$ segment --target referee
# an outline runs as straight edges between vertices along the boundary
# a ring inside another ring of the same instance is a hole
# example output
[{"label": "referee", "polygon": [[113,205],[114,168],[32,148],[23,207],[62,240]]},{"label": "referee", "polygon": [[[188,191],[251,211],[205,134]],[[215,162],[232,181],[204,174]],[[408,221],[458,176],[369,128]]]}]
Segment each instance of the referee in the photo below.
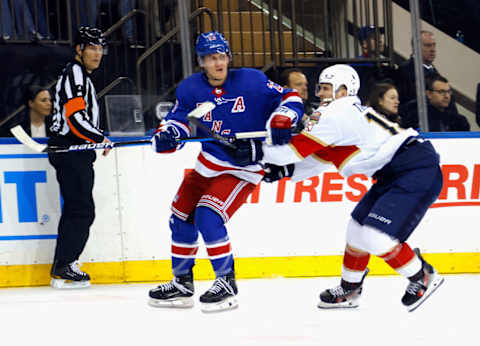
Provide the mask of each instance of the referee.
[{"label": "referee", "polygon": [[[49,161],[56,170],[56,175],[63,199],[63,208],[58,227],[58,235],[53,263],[51,271],[51,286],[55,288],[80,288],[90,286],[90,276],[79,269],[78,260],[86,244],[89,234],[89,229],[95,219],[95,209],[92,192],[94,183],[94,175],[93,164],[96,158],[96,154],[94,150],[76,152],[58,153],[48,153]],[[99,111],[94,87],[90,78],[90,74],[99,67],[103,54],[103,49],[106,43],[103,34],[99,29],[87,27],[79,27],[75,41],[75,58],[67,64],[57,82],[55,92],[53,115],[52,135],[49,141],[49,145],[60,146],[67,146],[75,144],[110,142],[99,127]],[[102,152],[104,156],[108,154],[109,148]]]}]

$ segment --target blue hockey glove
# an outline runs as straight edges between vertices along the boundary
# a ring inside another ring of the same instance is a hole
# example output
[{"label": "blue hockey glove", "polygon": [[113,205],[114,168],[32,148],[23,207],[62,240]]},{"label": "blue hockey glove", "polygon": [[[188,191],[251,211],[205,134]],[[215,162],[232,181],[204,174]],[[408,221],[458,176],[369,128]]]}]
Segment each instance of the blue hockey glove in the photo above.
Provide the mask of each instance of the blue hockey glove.
[{"label": "blue hockey glove", "polygon": [[258,140],[248,139],[239,139],[241,140],[236,140],[232,143],[235,145],[236,149],[230,149],[230,155],[233,159],[233,163],[238,166],[244,167],[250,165],[255,164],[263,158],[262,142]]},{"label": "blue hockey glove", "polygon": [[269,183],[271,183],[282,179],[283,178],[292,176],[294,171],[294,164],[290,164],[285,166],[279,166],[272,164],[267,163],[265,166],[266,166],[265,171],[265,175],[263,179],[265,181]]},{"label": "blue hockey glove", "polygon": [[155,152],[160,153],[172,152],[176,150],[178,144],[176,140],[178,133],[174,127],[169,126],[165,130],[158,133],[152,137],[152,147]]},{"label": "blue hockey glove", "polygon": [[276,114],[272,119],[270,123],[270,128],[272,143],[274,145],[279,145],[288,144],[290,140],[292,131],[292,122],[290,118],[284,115]]}]

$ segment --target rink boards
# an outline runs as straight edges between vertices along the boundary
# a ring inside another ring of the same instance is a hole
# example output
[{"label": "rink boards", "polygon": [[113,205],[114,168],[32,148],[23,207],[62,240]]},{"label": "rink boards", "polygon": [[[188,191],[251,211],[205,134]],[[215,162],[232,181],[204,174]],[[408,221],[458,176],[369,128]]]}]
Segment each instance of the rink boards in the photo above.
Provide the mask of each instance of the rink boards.
[{"label": "rink boards", "polygon": [[[130,282],[167,280],[171,279],[170,264],[170,231],[168,227],[170,204],[186,170],[193,168],[199,149],[199,143],[189,143],[180,151],[174,154],[155,154],[148,145],[116,149],[106,158],[99,154],[95,166],[95,187],[96,217],[87,246],[80,260],[95,282]],[[237,276],[243,278],[282,276],[289,277],[339,275],[345,241],[345,230],[349,215],[356,203],[371,185],[371,181],[362,175],[344,179],[333,170],[299,183],[284,181],[272,184],[262,183],[227,225],[236,261]],[[55,246],[56,230],[62,203],[55,174],[45,154],[33,153],[12,139],[2,139],[0,146],[0,286],[44,285],[49,282],[49,270]],[[430,261],[443,273],[480,273],[480,234],[477,230],[476,222],[480,204],[480,160],[475,154],[480,141],[477,133],[429,135],[434,145],[440,153],[444,180],[443,191],[409,241],[411,245],[420,247]],[[214,277],[205,250],[201,247],[195,271],[196,278],[202,279]],[[393,274],[392,270],[375,257],[369,265],[372,274]]]}]

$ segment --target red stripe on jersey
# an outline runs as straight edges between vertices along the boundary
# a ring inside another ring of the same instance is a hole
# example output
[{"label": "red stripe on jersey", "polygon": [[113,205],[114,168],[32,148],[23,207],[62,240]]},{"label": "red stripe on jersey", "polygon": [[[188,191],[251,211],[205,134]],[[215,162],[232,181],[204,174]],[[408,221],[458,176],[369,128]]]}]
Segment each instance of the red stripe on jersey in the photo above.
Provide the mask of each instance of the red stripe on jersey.
[{"label": "red stripe on jersey", "polygon": [[354,145],[350,146],[337,146],[331,147],[333,146],[324,147],[320,150],[314,153],[314,155],[324,161],[327,161],[333,163],[339,171],[347,161],[354,155],[359,152],[359,148]]},{"label": "red stripe on jersey", "polygon": [[196,254],[198,250],[198,246],[196,247],[183,247],[177,246],[172,244],[171,251],[173,255],[177,254],[178,255],[186,255],[186,256],[190,255],[194,255]]},{"label": "red stripe on jersey", "polygon": [[222,166],[214,163],[210,161],[204,156],[203,156],[201,152],[198,157],[198,161],[200,161],[203,165],[209,169],[216,171],[225,171],[229,170],[242,171],[254,173],[263,175],[265,174],[264,170],[254,171],[249,171],[243,170],[233,167]]},{"label": "red stripe on jersey", "polygon": [[221,166],[214,163],[208,160],[200,153],[199,157],[198,155],[198,160],[205,166],[210,169],[216,171],[237,170],[236,168],[232,167]]},{"label": "red stripe on jersey", "polygon": [[359,252],[352,249],[347,246],[345,250],[343,262],[344,267],[349,270],[354,271],[364,271],[368,265],[370,254],[365,252]]},{"label": "red stripe on jersey", "polygon": [[315,137],[309,136],[301,133],[292,138],[290,144],[294,146],[299,155],[304,158],[312,154],[321,160],[333,163],[337,168],[341,168],[344,164],[347,161],[360,150],[356,145],[344,146],[328,146],[321,143],[320,140],[315,140]]},{"label": "red stripe on jersey", "polygon": [[416,255],[407,243],[401,243],[396,246],[393,250],[384,255],[380,256],[388,264],[394,269],[400,268],[404,266],[410,262]]},{"label": "red stripe on jersey", "polygon": [[288,93],[284,95],[283,94],[282,101],[288,98],[288,97],[295,96],[301,97],[300,96],[298,93],[299,92],[293,91],[292,91]]},{"label": "red stripe on jersey", "polygon": [[299,155],[300,155],[304,158],[320,150],[328,148],[321,143],[314,140],[313,137],[307,136],[301,133],[296,136],[293,136],[290,143],[295,148]]},{"label": "red stripe on jersey", "polygon": [[218,256],[224,254],[228,254],[231,250],[231,248],[230,243],[227,244],[215,247],[207,247],[207,252],[209,256]]}]

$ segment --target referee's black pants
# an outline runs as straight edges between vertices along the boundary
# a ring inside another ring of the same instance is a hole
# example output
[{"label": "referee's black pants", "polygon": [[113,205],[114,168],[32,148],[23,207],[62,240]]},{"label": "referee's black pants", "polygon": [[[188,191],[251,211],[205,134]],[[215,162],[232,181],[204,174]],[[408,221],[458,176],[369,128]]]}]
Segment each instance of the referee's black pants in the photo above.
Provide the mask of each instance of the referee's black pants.
[{"label": "referee's black pants", "polygon": [[94,150],[74,152],[49,154],[49,161],[56,170],[56,176],[60,187],[60,191],[63,198],[63,206],[58,228],[58,235],[52,269],[56,267],[61,267],[77,260],[83,251],[89,236],[89,229],[93,222],[95,217],[95,207],[92,193],[94,182],[94,178],[93,163],[96,158],[96,154]]}]

